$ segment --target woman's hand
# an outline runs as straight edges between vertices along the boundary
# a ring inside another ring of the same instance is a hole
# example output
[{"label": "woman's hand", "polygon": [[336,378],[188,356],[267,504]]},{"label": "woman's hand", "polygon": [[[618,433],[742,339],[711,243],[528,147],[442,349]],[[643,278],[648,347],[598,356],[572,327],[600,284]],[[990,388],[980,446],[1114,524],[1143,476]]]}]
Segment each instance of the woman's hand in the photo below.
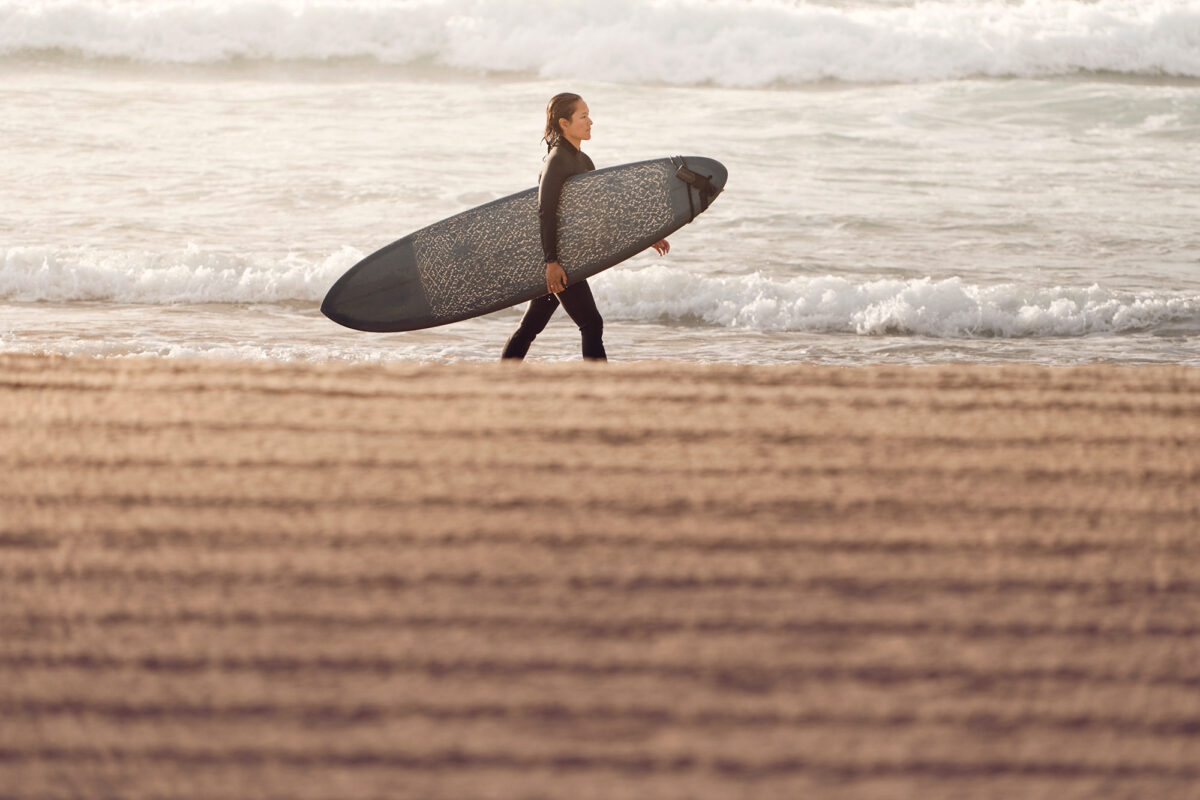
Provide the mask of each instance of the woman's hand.
[{"label": "woman's hand", "polygon": [[548,292],[554,294],[558,293],[567,287],[567,275],[558,261],[546,262],[546,280]]},{"label": "woman's hand", "polygon": [[661,257],[669,253],[670,247],[669,242],[665,239],[664,239],[652,245],[652,247]]}]

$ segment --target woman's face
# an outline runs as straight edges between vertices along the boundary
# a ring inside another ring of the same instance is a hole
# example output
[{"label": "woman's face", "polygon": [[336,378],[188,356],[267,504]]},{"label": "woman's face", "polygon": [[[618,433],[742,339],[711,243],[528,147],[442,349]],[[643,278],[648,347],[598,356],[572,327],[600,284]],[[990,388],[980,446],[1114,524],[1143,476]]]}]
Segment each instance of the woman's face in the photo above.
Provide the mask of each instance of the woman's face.
[{"label": "woman's face", "polygon": [[570,120],[560,120],[560,122],[564,135],[578,141],[590,140],[591,136],[590,131],[593,123],[589,115],[589,109],[585,101],[579,100],[576,105]]}]

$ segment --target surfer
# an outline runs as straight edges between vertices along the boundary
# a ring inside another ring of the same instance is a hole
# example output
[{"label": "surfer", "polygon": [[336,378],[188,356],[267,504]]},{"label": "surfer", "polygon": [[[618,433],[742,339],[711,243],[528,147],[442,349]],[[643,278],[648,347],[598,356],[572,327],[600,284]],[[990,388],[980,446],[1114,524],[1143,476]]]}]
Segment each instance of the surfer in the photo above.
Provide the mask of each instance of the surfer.
[{"label": "surfer", "polygon": [[[517,329],[507,341],[502,359],[523,359],[535,337],[542,332],[560,303],[579,328],[582,339],[582,355],[587,360],[607,360],[603,342],[603,321],[586,280],[568,285],[568,278],[557,258],[557,211],[563,184],[570,177],[595,169],[593,162],[581,149],[581,142],[591,138],[592,122],[586,102],[577,94],[563,93],[552,97],[546,108],[546,125],[543,138],[549,151],[539,181],[538,204],[541,238],[546,264],[545,274],[548,294],[531,301]],[[661,256],[670,251],[669,243],[664,238],[652,246]]]}]

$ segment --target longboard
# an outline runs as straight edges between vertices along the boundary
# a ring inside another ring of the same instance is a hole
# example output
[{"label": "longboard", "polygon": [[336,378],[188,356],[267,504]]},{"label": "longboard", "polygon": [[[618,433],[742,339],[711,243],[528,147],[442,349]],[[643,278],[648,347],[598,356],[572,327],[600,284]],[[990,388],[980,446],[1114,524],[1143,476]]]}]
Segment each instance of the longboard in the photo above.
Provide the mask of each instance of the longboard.
[{"label": "longboard", "polygon": [[[438,326],[482,315],[546,294],[545,269],[537,210],[536,187],[481,205],[418,230],[365,257],[342,276],[327,293],[320,311],[341,325],[364,331],[406,331]],[[723,189],[728,175],[724,166],[711,158],[677,156],[600,169],[569,178],[564,184],[559,207],[559,260],[572,284],[621,262],[691,222]]]}]

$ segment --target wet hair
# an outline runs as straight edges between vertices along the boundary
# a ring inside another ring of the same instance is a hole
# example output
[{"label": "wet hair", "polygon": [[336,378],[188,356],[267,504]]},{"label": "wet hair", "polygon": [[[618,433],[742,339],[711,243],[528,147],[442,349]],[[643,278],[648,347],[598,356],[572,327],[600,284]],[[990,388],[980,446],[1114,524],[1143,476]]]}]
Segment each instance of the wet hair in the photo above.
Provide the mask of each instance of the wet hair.
[{"label": "wet hair", "polygon": [[548,151],[562,140],[563,134],[559,122],[561,118],[571,119],[576,108],[577,103],[583,99],[580,95],[572,93],[561,93],[551,98],[546,108],[546,124],[543,139],[547,146]]}]

